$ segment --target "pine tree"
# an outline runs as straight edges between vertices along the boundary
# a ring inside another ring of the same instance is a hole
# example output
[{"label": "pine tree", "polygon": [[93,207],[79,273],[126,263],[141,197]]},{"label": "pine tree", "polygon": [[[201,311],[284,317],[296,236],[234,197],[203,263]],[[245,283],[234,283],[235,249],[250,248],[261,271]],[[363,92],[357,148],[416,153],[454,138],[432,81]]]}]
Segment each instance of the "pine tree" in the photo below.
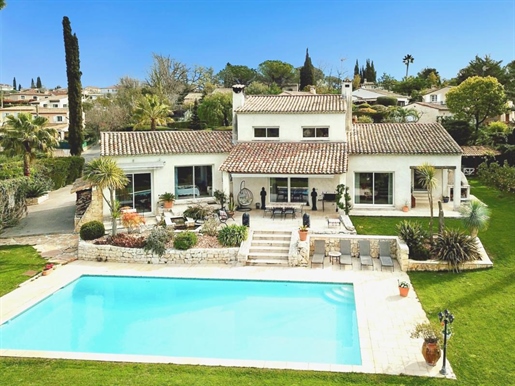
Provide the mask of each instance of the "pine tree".
[{"label": "pine tree", "polygon": [[17,88],[17,84],[15,76],[13,79],[13,90],[16,90]]},{"label": "pine tree", "polygon": [[358,61],[357,59],[354,67],[354,76],[356,75],[360,75],[360,71]]},{"label": "pine tree", "polygon": [[68,17],[63,17],[63,30],[68,84],[69,118],[69,135],[68,140],[70,147],[70,155],[80,155],[82,154],[83,133],[82,101],[81,96],[82,92],[79,50],[78,40],[76,34],[72,34],[71,26]]},{"label": "pine tree", "polygon": [[37,77],[36,86],[39,89],[43,88],[42,87],[42,83],[40,78],[39,76]]},{"label": "pine tree", "polygon": [[306,56],[305,61],[303,66],[300,70],[300,90],[304,90],[305,87],[311,85],[315,85],[315,74],[314,67],[309,56],[308,49],[306,49]]},{"label": "pine tree", "polygon": [[202,128],[201,121],[198,115],[198,101],[199,100],[195,99],[194,104],[192,111],[192,116],[190,126],[191,129],[195,130],[199,130]]},{"label": "pine tree", "polygon": [[34,89],[36,87],[35,84],[33,77],[31,80],[31,89]]}]

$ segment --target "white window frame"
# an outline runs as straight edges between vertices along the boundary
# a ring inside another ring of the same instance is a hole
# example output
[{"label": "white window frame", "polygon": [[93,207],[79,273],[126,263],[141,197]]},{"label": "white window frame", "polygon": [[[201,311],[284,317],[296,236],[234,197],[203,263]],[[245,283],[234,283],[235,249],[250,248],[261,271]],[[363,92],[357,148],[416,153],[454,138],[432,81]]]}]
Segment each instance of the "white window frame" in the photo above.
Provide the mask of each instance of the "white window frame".
[{"label": "white window frame", "polygon": [[[329,140],[329,126],[306,126],[302,127],[302,138],[305,140]],[[305,130],[307,129],[314,130],[314,134],[316,134],[312,137],[310,136],[305,136]],[[327,130],[327,136],[323,136],[321,132],[323,130]]]},{"label": "white window frame", "polygon": [[434,94],[432,95],[430,95],[430,102],[433,103],[437,103],[438,101],[438,95]]}]

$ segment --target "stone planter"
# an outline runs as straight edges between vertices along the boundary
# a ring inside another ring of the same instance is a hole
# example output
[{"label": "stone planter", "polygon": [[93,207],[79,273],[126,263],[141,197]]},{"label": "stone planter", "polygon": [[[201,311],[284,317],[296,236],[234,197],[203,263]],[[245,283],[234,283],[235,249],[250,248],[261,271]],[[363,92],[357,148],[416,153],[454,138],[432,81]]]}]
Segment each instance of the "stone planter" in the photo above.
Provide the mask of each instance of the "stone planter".
[{"label": "stone planter", "polygon": [[49,195],[47,194],[44,195],[39,197],[33,198],[27,198],[26,200],[27,206],[30,206],[37,205],[45,201],[49,198]]}]

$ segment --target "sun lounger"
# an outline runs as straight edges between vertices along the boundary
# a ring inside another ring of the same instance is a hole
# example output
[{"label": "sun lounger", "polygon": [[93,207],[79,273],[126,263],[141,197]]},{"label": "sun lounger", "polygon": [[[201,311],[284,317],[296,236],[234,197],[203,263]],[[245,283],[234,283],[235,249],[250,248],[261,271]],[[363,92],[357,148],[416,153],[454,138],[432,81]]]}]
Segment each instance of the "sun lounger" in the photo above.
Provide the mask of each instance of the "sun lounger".
[{"label": "sun lounger", "polygon": [[365,266],[372,267],[373,270],[374,268],[373,261],[371,256],[370,253],[370,242],[367,240],[360,240],[358,241],[359,247],[359,257],[361,265],[361,269]]},{"label": "sun lounger", "polygon": [[391,257],[391,246],[390,241],[380,241],[380,252],[379,257],[381,265],[381,270],[385,267],[391,267],[393,272],[394,270],[394,265],[393,261]]},{"label": "sun lounger", "polygon": [[324,266],[325,252],[325,241],[323,240],[315,240],[314,243],[314,253],[311,260],[311,267],[315,264],[321,264],[323,268]]},{"label": "sun lounger", "polygon": [[349,265],[352,267],[351,249],[350,240],[340,240],[340,252],[341,254],[339,258],[340,268],[340,270],[342,265]]}]

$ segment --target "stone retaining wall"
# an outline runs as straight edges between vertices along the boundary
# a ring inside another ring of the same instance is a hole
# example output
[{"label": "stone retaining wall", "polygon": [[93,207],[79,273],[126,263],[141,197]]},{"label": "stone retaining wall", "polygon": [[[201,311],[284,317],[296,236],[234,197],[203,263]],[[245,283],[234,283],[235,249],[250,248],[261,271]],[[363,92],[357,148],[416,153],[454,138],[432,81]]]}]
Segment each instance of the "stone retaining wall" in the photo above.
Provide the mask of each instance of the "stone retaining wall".
[{"label": "stone retaining wall", "polygon": [[239,248],[207,249],[191,249],[184,251],[172,249],[167,249],[164,255],[159,258],[146,253],[144,250],[136,248],[126,248],[107,245],[97,245],[81,240],[78,247],[78,260],[118,262],[129,263],[158,264],[231,264],[237,261],[237,257]]}]

